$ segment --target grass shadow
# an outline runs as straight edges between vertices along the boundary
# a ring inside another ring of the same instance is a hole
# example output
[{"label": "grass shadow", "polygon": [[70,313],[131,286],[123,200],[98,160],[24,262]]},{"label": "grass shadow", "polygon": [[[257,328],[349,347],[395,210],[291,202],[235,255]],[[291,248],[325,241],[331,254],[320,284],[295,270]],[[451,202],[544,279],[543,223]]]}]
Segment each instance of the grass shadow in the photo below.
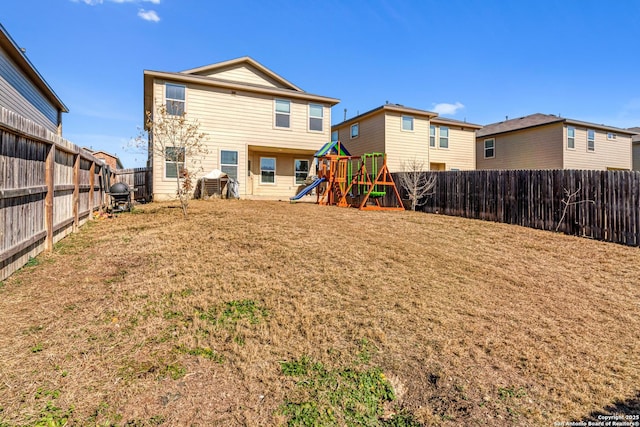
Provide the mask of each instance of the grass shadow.
[{"label": "grass shadow", "polygon": [[605,407],[600,410],[594,411],[592,412],[580,421],[599,421],[601,416],[610,416],[615,415],[619,416],[632,415],[640,416],[640,391],[637,391],[635,395],[623,401],[617,401],[612,404]]}]

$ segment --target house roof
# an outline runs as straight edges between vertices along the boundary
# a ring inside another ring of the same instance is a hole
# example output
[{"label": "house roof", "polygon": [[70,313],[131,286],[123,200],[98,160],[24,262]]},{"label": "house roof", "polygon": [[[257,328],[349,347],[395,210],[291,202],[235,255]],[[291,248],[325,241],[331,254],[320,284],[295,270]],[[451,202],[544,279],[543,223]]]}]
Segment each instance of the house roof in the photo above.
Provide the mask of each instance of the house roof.
[{"label": "house roof", "polygon": [[337,124],[332,126],[332,128],[338,127],[357,122],[365,118],[370,117],[385,112],[393,112],[415,116],[424,117],[431,119],[438,116],[438,113],[408,107],[398,104],[385,104],[381,106],[373,109]]},{"label": "house roof", "polygon": [[[307,93],[249,57],[244,57],[233,60],[192,69],[181,72],[168,72],[148,70],[144,70],[144,112],[151,110],[153,101],[153,79],[160,79],[175,82],[196,84],[213,87],[291,98],[328,104],[332,106],[340,102],[339,99]],[[201,75],[199,73],[209,72],[244,63],[254,68],[286,87],[281,88],[245,82],[241,82]]]},{"label": "house roof", "polygon": [[471,123],[464,121],[457,120],[449,118],[439,116],[431,118],[431,122],[437,124],[446,124],[469,128],[474,129],[480,129],[484,126],[480,125]]},{"label": "house roof", "polygon": [[115,159],[117,169],[124,169],[123,165],[121,161],[118,156],[102,150],[94,150],[88,147],[81,147],[85,150],[89,152],[95,156],[93,157],[99,158],[100,155],[107,157],[109,157]]},{"label": "house roof", "polygon": [[250,57],[247,56],[208,65],[183,71],[180,73],[187,74],[202,75],[232,67],[245,64],[251,66],[279,83],[283,86],[296,91],[304,92],[302,89],[282,77]]},{"label": "house roof", "polygon": [[68,112],[69,110],[27,57],[24,52],[11,37],[2,24],[0,24],[0,46],[25,74],[29,79],[55,107],[63,112]]},{"label": "house roof", "polygon": [[637,133],[637,134],[632,136],[632,142],[635,143],[640,143],[640,127],[633,127],[626,129],[629,131]]},{"label": "house roof", "polygon": [[477,137],[484,137],[531,128],[557,123],[565,123],[571,125],[581,126],[605,130],[628,135],[634,135],[633,131],[623,129],[610,126],[560,117],[555,115],[550,115],[538,113],[514,119],[507,120],[485,126],[477,132]]}]

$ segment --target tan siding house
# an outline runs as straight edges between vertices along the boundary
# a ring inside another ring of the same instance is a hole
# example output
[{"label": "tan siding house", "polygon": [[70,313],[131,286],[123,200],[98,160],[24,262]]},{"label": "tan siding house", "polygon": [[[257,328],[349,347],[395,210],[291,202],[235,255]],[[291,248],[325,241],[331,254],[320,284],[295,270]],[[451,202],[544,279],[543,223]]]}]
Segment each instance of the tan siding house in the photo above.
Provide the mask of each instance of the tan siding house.
[{"label": "tan siding house", "polygon": [[632,165],[631,146],[632,131],[564,118],[553,115],[534,114],[528,116],[488,125],[477,132],[476,147],[476,169],[589,169],[598,170],[617,169],[630,170]]},{"label": "tan siding house", "polygon": [[13,40],[0,23],[0,106],[12,111],[44,127],[50,131],[60,136],[62,135],[62,113],[68,112],[67,108],[29,60],[25,54]]},{"label": "tan siding house", "polygon": [[[395,104],[386,104],[377,108],[333,126],[332,131],[332,139],[339,139],[347,148],[351,154],[356,156],[372,152],[382,152],[387,154],[387,164],[391,172],[402,172],[404,163],[415,160],[422,163],[426,169],[445,170],[475,169],[475,131],[482,126],[455,120],[442,118],[433,112],[410,108]],[[434,146],[430,146],[430,136],[434,131],[438,141]],[[438,142],[442,134],[442,147]]]},{"label": "tan siding house", "polygon": [[[338,99],[307,93],[249,57],[233,60],[176,73],[153,71],[144,71],[145,112],[176,99],[189,120],[198,120],[201,132],[205,133],[209,153],[200,160],[201,172],[196,178],[214,169],[219,169],[238,179],[240,196],[251,198],[280,198],[294,196],[304,174],[313,171],[314,153],[330,139],[331,107],[338,103]],[[149,165],[153,170],[153,196],[155,200],[169,199],[175,195],[175,167],[158,157],[149,159]]]},{"label": "tan siding house", "polygon": [[632,169],[636,171],[640,171],[640,127],[634,127],[627,130],[638,133],[632,136],[632,156],[633,162]]}]

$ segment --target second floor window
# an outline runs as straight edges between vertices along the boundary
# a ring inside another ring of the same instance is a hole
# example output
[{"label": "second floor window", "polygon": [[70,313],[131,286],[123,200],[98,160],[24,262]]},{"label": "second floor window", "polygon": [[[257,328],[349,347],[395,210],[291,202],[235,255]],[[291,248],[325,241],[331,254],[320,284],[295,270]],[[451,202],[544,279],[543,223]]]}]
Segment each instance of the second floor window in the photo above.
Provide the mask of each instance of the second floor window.
[{"label": "second floor window", "polygon": [[571,127],[567,127],[567,148],[572,149],[576,148],[575,147],[575,128]]},{"label": "second floor window", "polygon": [[290,101],[286,100],[275,100],[275,127],[284,128],[290,128]]},{"label": "second floor window", "polygon": [[448,148],[449,144],[449,128],[447,127],[442,127],[441,125],[440,130],[439,147],[442,148]]},{"label": "second floor window", "polygon": [[409,116],[402,116],[402,130],[405,131],[413,131],[414,129],[414,122],[413,117]]},{"label": "second floor window", "polygon": [[590,151],[595,151],[595,131],[593,130],[587,130],[587,150]]},{"label": "second floor window", "polygon": [[167,83],[165,85],[165,101],[167,113],[171,115],[180,115],[184,114],[185,108],[185,86]]},{"label": "second floor window", "polygon": [[333,130],[331,134],[331,140],[334,141],[338,141],[339,135],[339,131],[337,130]]},{"label": "second floor window", "polygon": [[434,125],[430,125],[429,142],[429,146],[435,148],[436,146],[436,126]]},{"label": "second floor window", "polygon": [[318,104],[309,104],[309,130],[314,131],[323,131],[323,106]]},{"label": "second floor window", "polygon": [[494,158],[495,156],[495,140],[493,139],[488,139],[484,141],[484,158]]},{"label": "second floor window", "polygon": [[359,136],[359,124],[357,123],[352,125],[351,124],[351,128],[350,137],[353,138],[351,139],[356,138]]}]

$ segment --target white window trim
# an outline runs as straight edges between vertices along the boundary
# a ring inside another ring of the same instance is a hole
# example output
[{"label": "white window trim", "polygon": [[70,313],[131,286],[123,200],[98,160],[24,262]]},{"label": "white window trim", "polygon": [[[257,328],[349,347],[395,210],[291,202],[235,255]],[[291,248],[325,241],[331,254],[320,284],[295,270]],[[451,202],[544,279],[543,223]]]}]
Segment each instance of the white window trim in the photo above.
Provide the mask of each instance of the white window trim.
[{"label": "white window trim", "polygon": [[[266,185],[270,186],[278,184],[277,183],[277,158],[275,157],[264,157],[260,156],[260,162],[259,166],[260,170],[260,185]],[[274,182],[263,182],[262,178],[262,159],[273,159],[274,161]]]},{"label": "white window trim", "polygon": [[[437,148],[440,149],[445,150],[449,150],[450,140],[450,130],[452,129],[446,126],[439,126],[438,129],[438,141]],[[442,148],[441,144],[441,140],[442,136],[441,131],[442,127],[448,130],[446,138],[447,142],[447,146]]]},{"label": "white window trim", "polygon": [[[273,127],[274,129],[283,130],[292,130],[292,121],[291,116],[292,104],[291,100],[285,99],[275,98],[273,104]],[[288,114],[289,118],[289,126],[287,127],[277,126],[277,122],[276,115],[278,114]],[[278,112],[276,109],[277,102],[288,102],[289,104],[289,113]]]},{"label": "white window trim", "polygon": [[[167,114],[174,116],[173,114],[168,114],[168,108],[169,102],[183,102],[183,114],[187,114],[187,107],[186,109],[187,101],[187,89],[186,85],[169,82],[164,82],[164,104],[167,109]],[[175,86],[184,88],[184,100],[181,100],[167,97],[167,85]]]},{"label": "white window trim", "polygon": [[[496,152],[496,145],[495,138],[489,138],[484,140],[484,158],[487,159],[495,158]],[[493,141],[493,145],[492,150],[493,148],[493,155],[488,157],[486,153],[487,153],[487,142],[489,141]]]},{"label": "white window trim", "polygon": [[[434,149],[438,148],[437,147],[436,141],[437,137],[437,126],[432,124],[430,124],[429,133],[429,148]],[[431,138],[433,138],[433,146],[431,143]],[[433,131],[433,136],[431,133],[432,129]]]},{"label": "white window trim", "polygon": [[[587,143],[586,148],[588,153],[589,152],[595,152],[595,146],[596,134],[595,130],[591,129],[587,129],[586,135]],[[589,142],[592,141],[593,141],[593,147],[591,150],[589,147]],[[589,136],[589,132],[593,132],[593,139],[590,139]]]},{"label": "white window trim", "polygon": [[[239,179],[240,175],[239,162],[240,164],[240,153],[238,150],[228,149],[220,149],[219,152],[219,161],[220,169],[222,172],[223,166],[235,166],[236,168],[236,179]],[[222,160],[222,151],[235,152],[236,154],[237,159],[237,163],[235,164],[223,163]]]},{"label": "white window trim", "polygon": [[[567,139],[566,146],[567,150],[575,150],[575,139],[576,131],[575,127],[569,126],[567,128]],[[569,144],[569,130],[572,129],[573,129],[573,147],[570,147]]]},{"label": "white window trim", "polygon": [[[166,150],[164,156],[162,156],[163,170],[162,180],[165,181],[170,181],[175,182],[176,178],[177,177],[167,177],[167,169],[166,167],[168,162],[167,159],[166,154]],[[186,168],[187,160],[186,153],[185,153],[183,162],[181,162],[183,166],[183,168]],[[165,151],[166,149],[167,148],[176,148],[174,147],[165,147]],[[177,168],[176,170],[179,177],[179,172]],[[177,164],[179,162],[172,162],[170,163],[175,163]],[[180,177],[180,181],[184,178]]]},{"label": "white window trim", "polygon": [[310,163],[309,159],[301,159],[297,158],[299,159],[294,159],[294,172],[293,181],[294,185],[303,185],[296,182],[296,172],[297,174],[296,166],[296,162],[301,161],[306,161],[307,163],[307,177],[308,177],[310,173],[311,161]]},{"label": "white window trim", "polygon": [[[354,139],[358,138],[360,134],[359,127],[359,123],[355,123],[350,126],[350,139]],[[355,136],[353,136],[353,127],[356,126],[358,127],[358,134]]]},{"label": "white window trim", "polygon": [[608,140],[612,141],[617,139],[617,134],[612,132],[608,132],[607,135],[607,140]]},{"label": "white window trim", "polygon": [[[323,133],[324,131],[324,106],[321,104],[312,103],[308,104],[308,131],[314,133]],[[312,118],[321,119],[322,121],[322,125],[320,130],[312,130],[311,127],[311,120]],[[320,107],[322,112],[322,116],[320,117],[312,117],[311,114],[311,107],[313,106]]]},{"label": "white window trim", "polygon": [[[415,126],[415,120],[413,116],[406,115],[402,115],[401,118],[401,131],[404,132],[414,132]],[[411,119],[411,129],[404,129],[404,122],[405,118]]]}]

